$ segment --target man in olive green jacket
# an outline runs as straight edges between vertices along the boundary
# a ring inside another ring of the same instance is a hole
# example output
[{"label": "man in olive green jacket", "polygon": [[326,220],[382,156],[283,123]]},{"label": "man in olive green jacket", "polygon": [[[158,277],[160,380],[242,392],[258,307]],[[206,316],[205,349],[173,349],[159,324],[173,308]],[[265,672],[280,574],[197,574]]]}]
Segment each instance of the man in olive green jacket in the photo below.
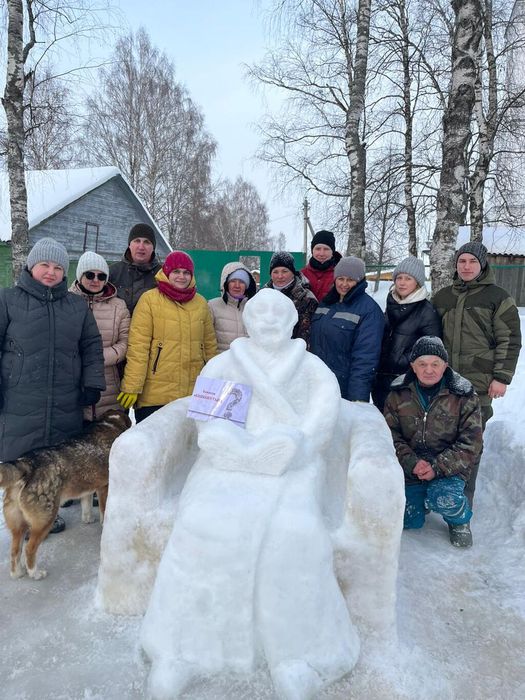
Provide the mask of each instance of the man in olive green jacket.
[{"label": "man in olive green jacket", "polygon": [[[519,315],[515,302],[507,291],[495,284],[494,276],[487,261],[487,249],[481,242],[473,241],[461,246],[455,256],[455,270],[453,284],[438,291],[432,301],[443,321],[443,340],[449,355],[450,366],[471,382],[480,398],[483,427],[493,414],[492,400],[503,396],[514,375],[521,345],[521,336]],[[465,492],[472,504],[479,463],[472,471]]]}]

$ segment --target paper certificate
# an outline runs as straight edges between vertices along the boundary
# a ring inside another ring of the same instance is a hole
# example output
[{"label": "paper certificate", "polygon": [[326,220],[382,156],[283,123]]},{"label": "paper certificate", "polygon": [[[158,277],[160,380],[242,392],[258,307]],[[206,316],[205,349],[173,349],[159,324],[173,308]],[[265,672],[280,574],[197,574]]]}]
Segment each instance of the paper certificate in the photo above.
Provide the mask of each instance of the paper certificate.
[{"label": "paper certificate", "polygon": [[193,393],[191,397],[187,416],[199,420],[206,421],[219,418],[231,421],[244,428],[252,392],[251,386],[230,381],[199,376],[196,381]]}]

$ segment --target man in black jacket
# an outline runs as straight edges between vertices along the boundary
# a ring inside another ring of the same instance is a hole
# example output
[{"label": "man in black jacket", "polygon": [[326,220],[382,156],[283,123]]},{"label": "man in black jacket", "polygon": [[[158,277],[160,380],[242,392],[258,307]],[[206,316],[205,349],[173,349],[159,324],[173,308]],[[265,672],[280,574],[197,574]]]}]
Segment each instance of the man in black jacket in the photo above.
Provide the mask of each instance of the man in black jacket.
[{"label": "man in black jacket", "polygon": [[131,228],[128,239],[128,246],[121,261],[110,266],[110,281],[117,289],[117,296],[125,301],[131,315],[141,295],[156,286],[155,275],[161,269],[161,265],[155,254],[156,240],[155,233],[151,226],[140,222]]}]

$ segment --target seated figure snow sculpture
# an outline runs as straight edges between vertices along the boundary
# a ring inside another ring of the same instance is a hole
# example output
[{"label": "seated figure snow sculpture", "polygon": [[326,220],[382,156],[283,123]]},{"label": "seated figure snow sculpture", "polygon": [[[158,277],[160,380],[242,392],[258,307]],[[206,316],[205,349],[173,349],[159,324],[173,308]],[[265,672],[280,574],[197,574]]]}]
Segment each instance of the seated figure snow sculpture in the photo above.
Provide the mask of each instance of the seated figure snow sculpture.
[{"label": "seated figure snow sculpture", "polygon": [[[263,290],[245,305],[244,320],[249,336],[233,342],[230,349],[209,361],[201,374],[250,385],[253,391],[245,429],[223,419],[197,423],[185,418],[186,399],[166,406],[114,444],[110,464],[110,493],[102,541],[98,596],[108,611],[139,613],[147,601],[160,550],[166,541],[166,516],[173,517],[173,528],[163,552],[142,627],[141,643],[152,663],[148,687],[153,698],[175,698],[195,676],[225,671],[250,672],[260,661],[266,661],[278,696],[286,700],[314,698],[322,687],[351,671],[359,655],[359,637],[349,615],[353,616],[362,635],[384,634],[394,628],[395,581],[404,502],[402,477],[383,418],[374,407],[341,401],[337,380],[321,360],[307,352],[304,341],[290,337],[298,316],[289,298],[273,290]],[[130,504],[143,503],[155,521],[147,528],[147,514],[125,513],[126,492]],[[180,484],[189,472],[177,504],[175,483]],[[357,461],[349,466],[349,450],[355,451]],[[160,543],[149,552],[147,545],[160,537]],[[175,467],[170,449],[177,450]],[[160,449],[154,448],[156,431]],[[195,451],[195,429],[199,450]]]}]

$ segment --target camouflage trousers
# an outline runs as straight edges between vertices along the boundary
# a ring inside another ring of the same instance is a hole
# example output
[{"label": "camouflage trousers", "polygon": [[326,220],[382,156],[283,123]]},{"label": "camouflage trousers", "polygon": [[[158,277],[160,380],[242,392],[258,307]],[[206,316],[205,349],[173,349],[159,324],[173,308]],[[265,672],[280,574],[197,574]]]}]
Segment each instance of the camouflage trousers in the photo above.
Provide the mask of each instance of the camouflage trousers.
[{"label": "camouflage trousers", "polygon": [[423,527],[427,511],[433,511],[440,514],[448,524],[457,525],[468,523],[473,515],[467,498],[464,493],[466,483],[459,477],[454,476],[435,479],[405,486],[406,504],[404,518],[404,529],[414,529]]}]

